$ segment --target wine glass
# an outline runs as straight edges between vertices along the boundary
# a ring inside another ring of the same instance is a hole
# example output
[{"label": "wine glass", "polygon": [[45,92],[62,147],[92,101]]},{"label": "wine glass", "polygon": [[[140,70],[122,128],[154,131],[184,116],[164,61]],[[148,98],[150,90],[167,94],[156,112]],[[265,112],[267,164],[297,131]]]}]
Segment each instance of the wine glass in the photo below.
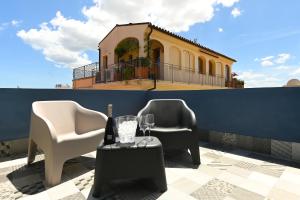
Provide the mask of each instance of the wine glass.
[{"label": "wine glass", "polygon": [[149,130],[149,135],[147,140],[150,141],[152,140],[151,135],[150,137],[151,128],[153,128],[155,124],[154,119],[154,114],[147,114],[146,117],[146,124]]},{"label": "wine glass", "polygon": [[143,132],[143,136],[145,137],[145,133],[147,128],[146,120],[146,116],[145,115],[141,115],[138,120],[139,122],[139,127],[142,132]]}]

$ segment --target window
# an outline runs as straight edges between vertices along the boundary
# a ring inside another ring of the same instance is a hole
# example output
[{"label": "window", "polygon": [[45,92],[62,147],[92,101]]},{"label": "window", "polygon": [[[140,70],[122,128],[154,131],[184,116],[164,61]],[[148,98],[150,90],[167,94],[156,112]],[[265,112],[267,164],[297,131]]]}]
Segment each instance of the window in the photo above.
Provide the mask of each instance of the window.
[{"label": "window", "polygon": [[107,56],[103,56],[103,65],[104,69],[107,69],[108,65],[108,60]]},{"label": "window", "polygon": [[198,57],[198,63],[199,73],[202,74],[206,74],[206,69],[205,62],[204,58]]},{"label": "window", "polygon": [[210,60],[209,63],[209,74],[210,76],[214,76],[216,74],[215,63],[213,60]]}]

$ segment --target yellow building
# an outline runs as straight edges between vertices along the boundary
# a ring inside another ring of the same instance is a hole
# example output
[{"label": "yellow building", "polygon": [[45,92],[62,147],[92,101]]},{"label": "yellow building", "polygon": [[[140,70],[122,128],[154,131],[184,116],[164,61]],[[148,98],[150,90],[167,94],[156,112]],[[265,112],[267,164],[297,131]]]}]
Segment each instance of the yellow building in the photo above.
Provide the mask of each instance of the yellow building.
[{"label": "yellow building", "polygon": [[153,79],[162,80],[168,82],[184,84],[196,84],[214,86],[221,88],[230,85],[231,79],[232,65],[236,60],[206,47],[156,26],[148,22],[143,23],[133,23],[117,25],[99,42],[99,71],[95,80],[100,83],[105,83],[123,80],[138,79]]}]

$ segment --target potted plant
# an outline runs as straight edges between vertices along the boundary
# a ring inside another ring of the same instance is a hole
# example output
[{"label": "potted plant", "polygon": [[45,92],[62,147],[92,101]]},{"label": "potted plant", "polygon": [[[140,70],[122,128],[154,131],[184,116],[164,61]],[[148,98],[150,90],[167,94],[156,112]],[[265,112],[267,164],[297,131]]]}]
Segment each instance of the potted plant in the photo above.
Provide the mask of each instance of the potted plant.
[{"label": "potted plant", "polygon": [[138,59],[138,63],[137,67],[138,66],[135,70],[136,75],[137,73],[138,78],[140,78],[144,79],[148,78],[149,70],[150,62],[151,61],[147,58],[142,57]]},{"label": "potted plant", "polygon": [[133,68],[128,66],[125,66],[124,69],[124,79],[126,84],[128,84],[128,80],[132,79],[133,75]]}]

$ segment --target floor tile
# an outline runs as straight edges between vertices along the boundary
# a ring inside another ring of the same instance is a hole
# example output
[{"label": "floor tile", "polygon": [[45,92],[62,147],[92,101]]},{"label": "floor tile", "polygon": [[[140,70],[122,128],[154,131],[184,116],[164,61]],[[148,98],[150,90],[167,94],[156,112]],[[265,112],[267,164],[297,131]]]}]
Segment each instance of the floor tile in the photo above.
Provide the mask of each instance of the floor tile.
[{"label": "floor tile", "polygon": [[289,181],[282,180],[280,179],[275,185],[276,188],[279,188],[283,190],[284,191],[286,191],[300,196],[300,189],[299,191],[300,185],[298,184],[296,184]]},{"label": "floor tile", "polygon": [[60,199],[61,200],[85,200],[86,199],[83,195],[83,194],[79,192],[74,194],[73,194]]},{"label": "floor tile", "polygon": [[[234,200],[247,199],[251,200],[270,199],[300,199],[300,169],[288,166],[288,162],[282,162],[263,154],[259,154],[238,149],[225,148],[208,145],[200,146],[201,164],[196,170],[191,163],[190,156],[187,152],[182,151],[175,155],[168,155],[167,160],[166,176],[168,185],[168,190],[162,194],[152,190],[137,182],[113,186],[111,195],[105,200],[152,200],[156,199],[169,200],[182,200],[211,199]],[[80,157],[69,160],[65,163],[61,184],[51,188],[44,188],[44,155],[40,154],[36,157],[35,162],[29,166],[26,165],[27,160],[26,155],[17,157],[17,159],[8,161],[4,161],[0,163],[0,199],[25,199],[29,200],[34,199],[40,200],[41,199],[86,199],[93,200],[92,191],[94,177],[95,159],[96,153],[92,152]]]},{"label": "floor tile", "polygon": [[20,199],[24,200],[51,200],[46,191],[33,195],[29,195]]},{"label": "floor tile", "polygon": [[191,193],[200,187],[201,186],[197,183],[187,178],[182,178],[172,183],[171,186],[176,189],[182,192],[189,194]]},{"label": "floor tile", "polygon": [[243,161],[240,161],[235,164],[234,165],[238,167],[250,170],[252,170],[258,166],[252,163]]},{"label": "floor tile", "polygon": [[51,199],[56,200],[61,199],[68,196],[75,194],[77,194],[79,191],[76,187],[74,183],[72,181],[68,181],[61,184],[51,188],[47,190],[47,193]]},{"label": "floor tile", "polygon": [[223,199],[231,193],[236,186],[233,185],[221,180],[217,179],[213,179],[206,184],[201,187],[197,190],[192,193],[191,196],[195,197],[197,199],[202,200],[221,200]]},{"label": "floor tile", "polygon": [[230,197],[234,199],[251,200],[263,200],[266,198],[263,196],[258,194],[244,189],[239,187],[235,187],[237,188],[234,188],[232,192],[229,194],[229,198]]},{"label": "floor tile", "polygon": [[289,171],[284,171],[280,177],[280,180],[282,180],[292,183],[300,185],[300,174],[291,172]]},{"label": "floor tile", "polygon": [[165,171],[166,172],[167,184],[171,184],[181,178],[182,176],[178,174],[167,168]]},{"label": "floor tile", "polygon": [[230,166],[232,167],[229,167],[226,171],[231,174],[239,176],[243,178],[248,178],[249,176],[252,172],[252,171],[242,168],[234,166]]},{"label": "floor tile", "polygon": [[267,185],[272,186],[276,185],[275,184],[279,179],[272,176],[271,176],[264,174],[256,172],[252,172],[248,178],[251,180],[253,180],[261,183]]},{"label": "floor tile", "polygon": [[290,200],[298,200],[300,199],[300,195],[298,195],[294,193],[292,193],[277,187],[274,187],[270,192],[267,197],[270,199],[275,200],[281,200],[285,199]]},{"label": "floor tile", "polygon": [[197,199],[189,195],[179,191],[171,187],[169,187],[167,192],[166,192],[159,197],[158,200],[197,200]]}]

